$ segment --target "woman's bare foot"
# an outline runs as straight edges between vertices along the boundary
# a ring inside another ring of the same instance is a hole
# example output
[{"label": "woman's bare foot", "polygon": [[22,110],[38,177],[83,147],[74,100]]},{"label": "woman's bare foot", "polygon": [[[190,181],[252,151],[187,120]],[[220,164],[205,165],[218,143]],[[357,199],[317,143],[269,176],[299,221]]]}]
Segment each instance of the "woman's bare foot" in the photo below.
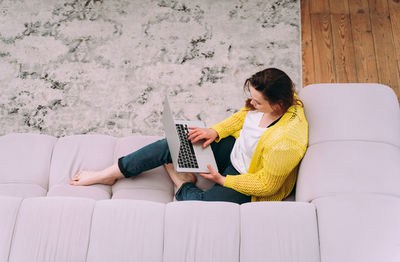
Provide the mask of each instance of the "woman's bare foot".
[{"label": "woman's bare foot", "polygon": [[97,171],[78,171],[73,177],[70,183],[71,185],[78,186],[85,186],[89,185],[98,184],[113,185],[116,181],[118,179],[123,177],[123,175],[120,171],[117,164],[114,164],[114,165],[107,168],[103,170]]},{"label": "woman's bare foot", "polygon": [[188,182],[194,183],[196,182],[196,178],[194,174],[190,173],[184,173],[176,172],[173,166],[173,164],[164,164],[164,166],[171,179],[178,189],[185,183]]}]

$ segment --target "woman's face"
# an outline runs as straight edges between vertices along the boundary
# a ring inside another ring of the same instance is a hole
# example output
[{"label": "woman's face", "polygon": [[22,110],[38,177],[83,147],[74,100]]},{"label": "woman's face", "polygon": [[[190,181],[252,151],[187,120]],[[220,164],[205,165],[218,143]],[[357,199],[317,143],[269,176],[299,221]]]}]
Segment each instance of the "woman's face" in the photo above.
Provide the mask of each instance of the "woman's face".
[{"label": "woman's face", "polygon": [[275,112],[279,111],[279,105],[272,105],[266,100],[261,92],[257,90],[251,85],[249,85],[249,89],[251,98],[251,103],[257,111],[265,113],[275,114]]}]

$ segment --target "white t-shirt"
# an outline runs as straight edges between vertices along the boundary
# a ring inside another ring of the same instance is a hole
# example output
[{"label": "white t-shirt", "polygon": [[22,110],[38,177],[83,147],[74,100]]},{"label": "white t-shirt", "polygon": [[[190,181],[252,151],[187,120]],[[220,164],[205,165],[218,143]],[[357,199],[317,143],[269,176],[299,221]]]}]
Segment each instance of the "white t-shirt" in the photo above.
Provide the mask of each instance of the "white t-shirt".
[{"label": "white t-shirt", "polygon": [[239,136],[236,140],[230,156],[233,167],[242,174],[248,172],[248,170],[252,156],[255,150],[260,137],[264,133],[267,128],[263,128],[259,127],[259,124],[263,115],[262,112],[253,111],[249,111],[246,116],[243,125],[242,129]]}]

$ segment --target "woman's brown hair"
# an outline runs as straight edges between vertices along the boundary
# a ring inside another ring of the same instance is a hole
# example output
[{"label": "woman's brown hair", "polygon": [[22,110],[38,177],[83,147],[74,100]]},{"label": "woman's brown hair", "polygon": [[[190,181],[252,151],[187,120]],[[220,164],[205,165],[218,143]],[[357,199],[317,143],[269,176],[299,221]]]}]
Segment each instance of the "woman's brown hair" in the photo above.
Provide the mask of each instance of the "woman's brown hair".
[{"label": "woman's brown hair", "polygon": [[[297,104],[302,105],[302,102],[295,97],[294,92],[295,94],[294,84],[287,74],[280,70],[275,68],[267,68],[253,75],[245,81],[244,86],[245,91],[249,92],[250,85],[262,93],[264,98],[272,105],[279,105],[280,110],[279,114],[284,114],[288,109],[291,105]],[[254,106],[251,103],[252,98],[248,98],[246,102],[246,107],[250,110],[255,110]]]}]

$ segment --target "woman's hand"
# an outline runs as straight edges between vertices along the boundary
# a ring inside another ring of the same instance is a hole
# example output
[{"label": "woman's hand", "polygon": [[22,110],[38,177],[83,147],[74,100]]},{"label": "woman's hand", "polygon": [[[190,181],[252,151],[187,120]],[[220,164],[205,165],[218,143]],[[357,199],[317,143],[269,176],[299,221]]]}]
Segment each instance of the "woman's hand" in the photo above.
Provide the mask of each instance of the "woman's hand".
[{"label": "woman's hand", "polygon": [[199,173],[199,175],[207,179],[223,186],[226,178],[212,168],[211,165],[207,165],[207,167],[210,171],[210,173]]},{"label": "woman's hand", "polygon": [[210,128],[188,127],[191,131],[188,134],[189,141],[190,139],[192,143],[195,143],[200,140],[206,140],[203,144],[203,146],[204,148],[208,146],[210,144],[218,137],[218,133],[214,130]]}]

